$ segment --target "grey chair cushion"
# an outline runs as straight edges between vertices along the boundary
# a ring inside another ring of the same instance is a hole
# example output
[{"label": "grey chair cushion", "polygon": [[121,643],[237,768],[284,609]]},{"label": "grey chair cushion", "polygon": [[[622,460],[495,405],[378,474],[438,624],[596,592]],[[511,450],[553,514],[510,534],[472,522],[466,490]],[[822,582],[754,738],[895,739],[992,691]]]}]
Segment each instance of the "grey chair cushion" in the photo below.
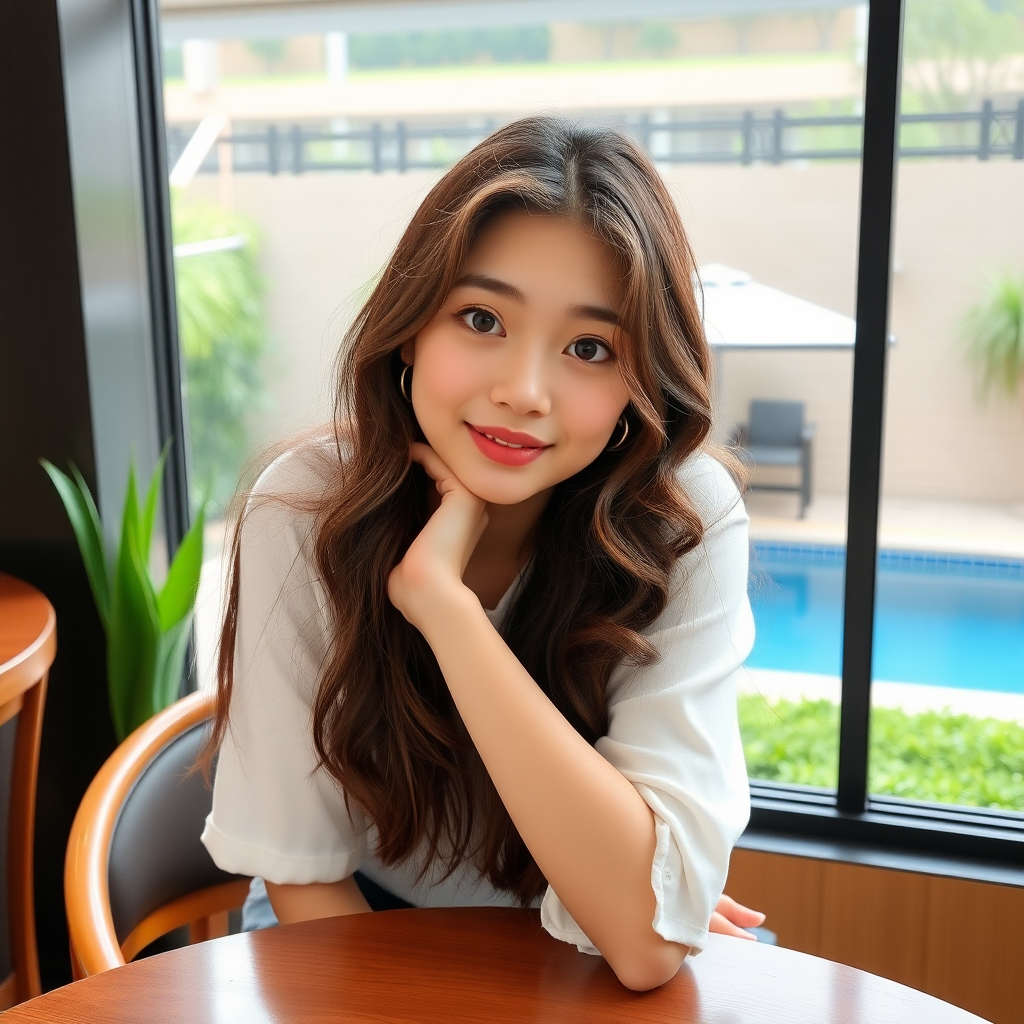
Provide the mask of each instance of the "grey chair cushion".
[{"label": "grey chair cushion", "polygon": [[750,421],[748,431],[748,446],[783,447],[799,447],[802,442],[804,411],[804,402],[764,400],[753,400],[750,407]]},{"label": "grey chair cushion", "polygon": [[747,458],[756,466],[790,466],[797,467],[802,464],[802,452],[800,448],[767,446],[763,445],[749,445],[745,453]]},{"label": "grey chair cushion", "polygon": [[202,888],[234,880],[239,877],[222,871],[214,864],[199,838],[212,804],[212,794],[200,773],[188,774],[204,742],[208,723],[202,723],[182,734],[161,751],[146,768],[125,801],[113,833],[108,873],[112,916],[118,941],[122,943],[138,923],[165,903]]}]

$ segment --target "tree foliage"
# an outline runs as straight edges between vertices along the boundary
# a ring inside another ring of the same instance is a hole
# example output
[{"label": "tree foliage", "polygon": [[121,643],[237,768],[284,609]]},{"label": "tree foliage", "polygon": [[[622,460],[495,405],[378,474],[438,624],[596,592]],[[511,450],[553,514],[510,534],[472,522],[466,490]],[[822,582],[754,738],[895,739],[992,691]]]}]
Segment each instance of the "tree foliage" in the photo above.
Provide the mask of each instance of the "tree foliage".
[{"label": "tree foliage", "polygon": [[265,284],[257,269],[258,228],[248,219],[207,204],[174,204],[174,237],[176,246],[218,239],[236,239],[240,247],[178,257],[175,261],[179,333],[184,365],[195,494],[209,491],[212,512],[220,510],[234,492],[240,468],[250,446],[250,416],[267,405],[262,362],[268,346],[263,301]]},{"label": "tree foliage", "polygon": [[966,108],[1002,89],[1009,71],[1005,58],[1015,54],[1024,54],[1024,0],[907,0],[903,41],[905,109],[919,108],[946,111]]},{"label": "tree foliage", "polygon": [[961,323],[961,335],[966,343],[968,357],[979,373],[983,391],[986,395],[994,389],[1002,391],[1010,397],[1016,396],[1024,376],[1024,276],[1005,273],[990,280],[980,301],[969,309]]}]

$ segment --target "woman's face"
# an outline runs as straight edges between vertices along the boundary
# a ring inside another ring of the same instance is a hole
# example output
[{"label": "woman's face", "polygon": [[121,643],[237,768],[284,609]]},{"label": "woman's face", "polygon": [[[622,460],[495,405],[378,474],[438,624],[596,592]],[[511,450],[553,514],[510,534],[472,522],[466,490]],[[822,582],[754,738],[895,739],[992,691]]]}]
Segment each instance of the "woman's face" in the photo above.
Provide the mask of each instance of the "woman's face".
[{"label": "woman's face", "polygon": [[615,328],[621,299],[616,268],[604,244],[565,218],[516,212],[498,216],[483,229],[467,257],[460,278],[435,317],[401,353],[412,365],[411,393],[414,412],[428,442],[466,487],[488,502],[510,506],[546,491],[588,466],[621,433],[616,425],[630,398],[621,371],[625,336]]}]

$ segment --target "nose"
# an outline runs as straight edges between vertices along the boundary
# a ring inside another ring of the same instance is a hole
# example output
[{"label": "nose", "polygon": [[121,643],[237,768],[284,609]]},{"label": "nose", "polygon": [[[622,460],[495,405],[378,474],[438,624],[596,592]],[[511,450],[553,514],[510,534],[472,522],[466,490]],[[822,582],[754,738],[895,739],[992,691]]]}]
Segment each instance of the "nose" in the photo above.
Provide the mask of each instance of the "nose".
[{"label": "nose", "polygon": [[497,377],[491,391],[491,399],[497,405],[503,406],[518,416],[547,416],[551,410],[551,386],[548,347],[539,341],[521,343],[509,347],[506,356],[499,365]]}]

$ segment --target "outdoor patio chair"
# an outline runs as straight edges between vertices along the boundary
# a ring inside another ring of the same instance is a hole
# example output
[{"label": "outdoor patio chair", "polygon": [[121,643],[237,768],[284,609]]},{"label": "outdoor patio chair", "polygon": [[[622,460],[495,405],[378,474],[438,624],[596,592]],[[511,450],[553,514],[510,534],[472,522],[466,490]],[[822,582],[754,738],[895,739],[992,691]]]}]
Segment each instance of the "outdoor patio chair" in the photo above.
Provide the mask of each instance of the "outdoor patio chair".
[{"label": "outdoor patio chair", "polygon": [[[795,401],[753,400],[750,405],[749,423],[739,425],[734,441],[739,449],[739,454],[751,469],[752,477],[747,489],[772,491],[791,492],[799,495],[799,517],[803,518],[807,506],[811,499],[812,477],[812,450],[814,426],[804,422],[804,403]],[[758,482],[753,474],[762,467],[788,467],[799,471],[798,483],[788,484]]]}]

